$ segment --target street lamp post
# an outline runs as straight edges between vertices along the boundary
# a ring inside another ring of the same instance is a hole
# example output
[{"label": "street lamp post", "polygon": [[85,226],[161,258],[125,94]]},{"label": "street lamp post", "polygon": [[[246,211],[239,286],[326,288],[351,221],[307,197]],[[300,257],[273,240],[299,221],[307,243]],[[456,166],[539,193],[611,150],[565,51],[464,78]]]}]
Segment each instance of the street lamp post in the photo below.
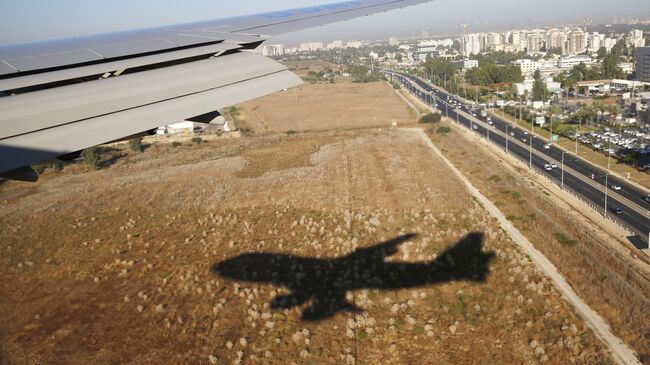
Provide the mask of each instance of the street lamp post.
[{"label": "street lamp post", "polygon": [[609,138],[608,161],[608,172],[611,168],[611,162],[612,140],[611,135]]},{"label": "street lamp post", "polygon": [[508,147],[509,136],[508,131],[509,126],[510,125],[506,124],[506,134],[505,139],[506,153],[510,152],[508,150],[509,145]]},{"label": "street lamp post", "polygon": [[529,138],[529,157],[529,168],[532,168],[532,137],[533,139],[532,133]]},{"label": "street lamp post", "polygon": [[566,151],[565,151],[563,152],[562,153],[562,189],[564,189],[564,155],[566,155]]},{"label": "street lamp post", "polygon": [[606,172],[605,175],[605,211],[602,213],[606,216],[604,217],[607,217],[607,197],[609,193],[609,187],[608,182],[609,172]]}]

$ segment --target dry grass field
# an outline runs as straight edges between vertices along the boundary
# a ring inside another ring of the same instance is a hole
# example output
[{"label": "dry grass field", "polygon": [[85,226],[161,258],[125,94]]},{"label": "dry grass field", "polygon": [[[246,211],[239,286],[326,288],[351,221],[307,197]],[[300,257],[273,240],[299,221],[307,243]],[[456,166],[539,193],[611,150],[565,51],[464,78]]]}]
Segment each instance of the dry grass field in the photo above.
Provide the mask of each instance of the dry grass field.
[{"label": "dry grass field", "polygon": [[611,359],[601,344],[529,260],[505,235],[424,143],[411,132],[396,130],[368,130],[251,137],[184,146],[154,145],[142,154],[126,156],[99,172],[72,165],[61,172],[48,172],[36,185],[8,182],[0,187],[0,364],[537,364],[611,364]]},{"label": "dry grass field", "polygon": [[346,79],[338,79],[335,84],[323,83],[302,85],[292,89],[248,102],[238,106],[240,111],[236,121],[239,126],[258,134],[314,131],[367,128],[371,127],[386,128],[395,123],[399,125],[412,124],[416,122],[416,114],[392,91],[392,87],[385,83],[356,84]]},{"label": "dry grass field", "polygon": [[477,143],[475,139],[455,130],[452,134],[444,136],[429,132],[432,140],[443,152],[471,181],[474,185],[507,215],[509,220],[553,263],[581,297],[610,324],[615,334],[638,353],[644,364],[650,364],[650,321],[646,309],[650,303],[650,282],[647,276],[630,263],[634,259],[617,255],[592,233],[593,227],[580,223],[569,213],[558,208],[545,189],[532,184],[525,176],[526,172],[514,173],[505,168],[503,162],[491,155],[491,151]]}]

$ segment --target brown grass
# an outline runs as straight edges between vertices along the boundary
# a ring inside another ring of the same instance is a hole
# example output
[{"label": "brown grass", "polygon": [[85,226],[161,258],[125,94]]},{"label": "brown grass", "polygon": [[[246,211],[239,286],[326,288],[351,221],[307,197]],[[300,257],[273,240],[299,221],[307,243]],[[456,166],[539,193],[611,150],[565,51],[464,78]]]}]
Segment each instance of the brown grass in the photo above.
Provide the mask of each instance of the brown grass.
[{"label": "brown grass", "polygon": [[[528,260],[472,199],[442,163],[414,134],[401,131],[351,131],[332,133],[256,137],[174,148],[168,145],[154,146],[141,155],[131,155],[105,170],[52,173],[36,185],[9,183],[0,187],[2,194],[31,193],[0,202],[0,276],[0,326],[2,355],[10,363],[78,364],[209,363],[321,363],[344,364],[363,363],[478,364],[493,363],[608,364],[612,362],[601,344]],[[284,290],[274,286],[225,280],[211,272],[212,264],[249,252],[285,253],[309,257],[337,257],[406,232],[418,232],[418,237],[404,244],[392,261],[427,261],[470,232],[483,232],[487,249],[496,253],[487,282],[479,284],[461,281],[418,288],[389,291],[359,290],[349,293],[362,313],[341,313],[322,322],[308,323],[300,320],[301,309],[271,310],[267,303]]]},{"label": "brown grass", "polygon": [[239,105],[241,112],[237,120],[238,125],[259,134],[270,133],[277,133],[333,130],[367,128],[371,127],[388,128],[394,123],[401,125],[415,123],[415,114],[399,97],[393,93],[390,86],[383,82],[364,84],[355,84],[349,81],[337,80],[336,84],[308,84]]},{"label": "brown grass", "polygon": [[646,364],[650,364],[650,342],[647,337],[650,332],[650,320],[646,314],[650,296],[650,282],[628,263],[626,259],[617,255],[590,233],[592,228],[579,223],[569,214],[556,207],[544,192],[516,174],[511,173],[483,147],[477,148],[477,143],[467,138],[465,134],[456,131],[446,136],[429,133],[432,140],[469,179],[508,216],[515,226],[525,234],[533,244],[549,258],[583,299],[610,323],[615,333],[640,354]]}]

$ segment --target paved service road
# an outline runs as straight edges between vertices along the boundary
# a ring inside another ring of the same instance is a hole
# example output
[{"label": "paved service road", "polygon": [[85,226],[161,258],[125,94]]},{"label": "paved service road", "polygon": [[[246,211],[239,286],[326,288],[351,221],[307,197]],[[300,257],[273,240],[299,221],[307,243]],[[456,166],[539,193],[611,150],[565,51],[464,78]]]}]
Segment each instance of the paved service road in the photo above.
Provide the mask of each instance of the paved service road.
[{"label": "paved service road", "polygon": [[[597,210],[635,234],[646,243],[650,232],[650,204],[642,199],[649,193],[643,190],[584,161],[568,151],[563,150],[554,145],[547,148],[548,140],[537,137],[493,114],[491,115],[492,125],[488,124],[487,118],[481,117],[479,112],[472,109],[471,103],[437,88],[422,79],[403,73],[385,71],[426,104],[436,107],[445,115],[502,147],[522,160],[528,163],[539,172],[561,186],[564,175],[564,188],[572,191],[580,196]],[[557,166],[548,171],[544,166],[552,163]],[[615,191],[610,188],[616,183],[622,190]],[[564,174],[562,172],[562,156],[564,152]],[[615,207],[621,209],[617,214]]]}]

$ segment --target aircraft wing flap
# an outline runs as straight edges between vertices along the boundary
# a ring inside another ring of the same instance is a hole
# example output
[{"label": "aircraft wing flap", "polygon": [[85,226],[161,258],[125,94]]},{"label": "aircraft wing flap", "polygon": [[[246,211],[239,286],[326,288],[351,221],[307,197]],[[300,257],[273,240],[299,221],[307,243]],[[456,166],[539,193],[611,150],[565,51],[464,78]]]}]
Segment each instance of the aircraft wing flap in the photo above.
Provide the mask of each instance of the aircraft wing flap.
[{"label": "aircraft wing flap", "polygon": [[3,112],[0,116],[0,140],[37,130],[47,129],[59,125],[74,123],[101,115],[105,115],[185,96],[245,80],[286,70],[286,67],[270,59],[251,53],[238,53],[224,57],[215,58],[121,76],[17,95],[0,99],[0,108]]},{"label": "aircraft wing flap", "polygon": [[[302,82],[297,76],[282,67],[276,70],[240,76],[232,75],[233,81],[221,84],[205,90],[197,90],[193,93],[132,108],[107,114],[99,115],[79,121],[57,125],[46,129],[38,130],[0,140],[0,172],[13,170],[40,161],[44,161],[93,146],[116,140],[148,130],[154,129],[162,125],[183,120],[191,116],[200,115],[298,85]],[[268,59],[252,54],[246,55],[264,61],[266,65]],[[228,72],[237,72],[232,69]]]},{"label": "aircraft wing flap", "polygon": [[97,64],[41,73],[13,78],[4,79],[0,79],[0,91],[6,91],[63,81],[105,74],[123,70],[186,59],[198,56],[211,54],[216,55],[228,51],[236,50],[242,48],[239,45],[227,43],[219,43],[217,44],[197,47],[176,51],[159,54]]}]

